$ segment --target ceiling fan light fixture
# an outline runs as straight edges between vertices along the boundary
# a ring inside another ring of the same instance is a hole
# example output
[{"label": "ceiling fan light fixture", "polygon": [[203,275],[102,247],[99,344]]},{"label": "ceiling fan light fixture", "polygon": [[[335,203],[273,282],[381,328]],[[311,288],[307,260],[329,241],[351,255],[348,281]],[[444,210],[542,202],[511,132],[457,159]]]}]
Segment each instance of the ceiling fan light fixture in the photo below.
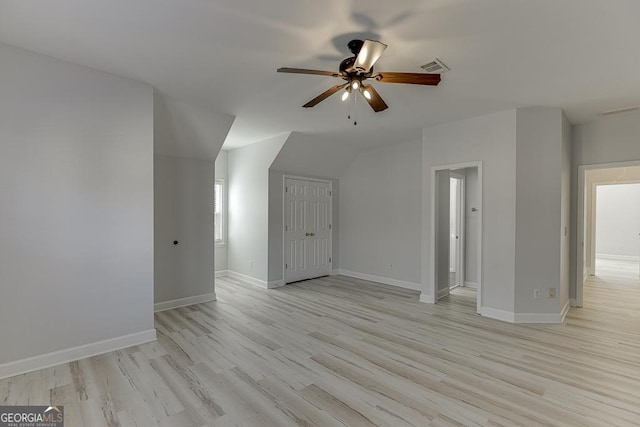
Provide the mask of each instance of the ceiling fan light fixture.
[{"label": "ceiling fan light fixture", "polygon": [[387,47],[387,45],[377,41],[369,40],[365,40],[357,56],[356,60],[354,64],[354,68],[363,72],[369,71],[374,64],[380,57],[384,51]]},{"label": "ceiling fan light fixture", "polygon": [[347,90],[345,90],[341,98],[343,100],[341,101],[345,101],[349,98],[350,92]]},{"label": "ceiling fan light fixture", "polygon": [[370,91],[366,89],[363,89],[361,92],[363,95],[367,100],[371,100],[372,97]]},{"label": "ceiling fan light fixture", "polygon": [[351,84],[351,86],[354,90],[358,90],[360,87],[360,82],[357,80],[353,80]]}]

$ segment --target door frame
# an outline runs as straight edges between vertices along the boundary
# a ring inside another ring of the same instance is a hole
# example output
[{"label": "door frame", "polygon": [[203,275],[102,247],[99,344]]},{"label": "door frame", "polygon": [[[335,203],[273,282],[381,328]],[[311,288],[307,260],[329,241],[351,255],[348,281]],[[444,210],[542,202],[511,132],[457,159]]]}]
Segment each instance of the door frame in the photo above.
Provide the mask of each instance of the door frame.
[{"label": "door frame", "polygon": [[282,241],[283,258],[282,259],[282,274],[283,284],[287,285],[286,270],[286,248],[287,244],[286,239],[286,182],[287,179],[293,179],[313,182],[328,183],[330,191],[329,209],[330,215],[329,251],[329,265],[330,275],[333,271],[333,223],[333,181],[327,179],[307,177],[289,174],[283,174],[282,183]]},{"label": "door frame", "polygon": [[[571,300],[571,305],[575,307],[582,307],[584,300],[584,283],[587,278],[584,273],[585,258],[584,253],[585,235],[584,230],[585,226],[590,226],[595,227],[595,216],[591,217],[592,224],[585,224],[586,201],[584,196],[586,181],[586,171],[593,170],[619,168],[640,166],[640,160],[633,161],[615,162],[585,165],[578,165],[577,216],[577,227],[575,247],[576,259],[575,282],[575,299]],[[592,245],[594,251],[595,249],[595,233],[592,232]],[[591,209],[595,210],[595,202]]]},{"label": "door frame", "polygon": [[456,273],[456,286],[464,287],[465,283],[464,277],[466,256],[465,245],[466,224],[465,220],[466,212],[466,205],[465,201],[466,195],[466,176],[452,171],[449,173],[450,179],[457,179],[459,182],[459,188],[456,194],[456,217],[457,221],[456,228],[459,237],[456,243],[457,246]]},{"label": "door frame", "polygon": [[431,221],[430,228],[431,232],[430,241],[430,272],[428,278],[430,302],[437,303],[438,299],[438,290],[436,260],[437,239],[436,230],[436,214],[438,210],[439,191],[436,182],[437,171],[473,168],[477,168],[478,172],[478,222],[477,265],[478,276],[477,291],[477,306],[476,310],[480,315],[482,304],[482,287],[483,278],[482,274],[483,210],[483,176],[482,161],[472,161],[469,162],[436,166],[431,167]]}]

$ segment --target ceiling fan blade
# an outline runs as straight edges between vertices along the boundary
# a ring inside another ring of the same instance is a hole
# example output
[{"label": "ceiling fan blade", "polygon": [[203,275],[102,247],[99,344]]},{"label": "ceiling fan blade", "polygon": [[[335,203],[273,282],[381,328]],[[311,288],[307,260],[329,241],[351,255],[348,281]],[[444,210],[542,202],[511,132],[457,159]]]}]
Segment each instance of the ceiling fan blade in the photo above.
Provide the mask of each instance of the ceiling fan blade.
[{"label": "ceiling fan blade", "polygon": [[277,72],[285,73],[304,74],[320,75],[336,77],[340,77],[342,74],[332,71],[306,69],[283,67],[278,69],[277,68]]},{"label": "ceiling fan blade", "polygon": [[352,68],[358,71],[368,72],[375,63],[380,57],[387,47],[387,45],[378,41],[369,40],[365,40],[359,52]]},{"label": "ceiling fan blade", "polygon": [[[363,96],[364,98],[375,112],[379,112],[384,110],[388,108],[388,106],[379,94],[372,85],[367,84],[363,84]],[[364,94],[364,90],[368,91],[371,97],[367,98]]]},{"label": "ceiling fan blade", "polygon": [[303,105],[304,108],[308,108],[313,107],[330,96],[342,89],[346,87],[350,83],[343,83],[345,84],[340,84],[333,87],[324,92]]},{"label": "ceiling fan blade", "polygon": [[440,74],[416,73],[390,72],[380,72],[373,77],[378,81],[385,83],[402,83],[407,84],[430,85],[434,86],[438,85],[441,80]]}]

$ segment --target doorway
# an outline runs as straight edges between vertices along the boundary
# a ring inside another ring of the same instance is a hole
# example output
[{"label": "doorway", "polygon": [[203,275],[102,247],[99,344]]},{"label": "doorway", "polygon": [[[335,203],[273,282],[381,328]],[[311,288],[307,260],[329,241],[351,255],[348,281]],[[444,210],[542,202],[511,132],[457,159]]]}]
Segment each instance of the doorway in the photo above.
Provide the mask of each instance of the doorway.
[{"label": "doorway", "polygon": [[449,175],[450,183],[450,200],[449,219],[450,247],[449,262],[449,289],[452,290],[459,287],[464,286],[464,281],[465,243],[464,239],[465,225],[464,217],[465,209],[465,175],[451,171]]},{"label": "doorway", "polygon": [[332,182],[298,177],[285,176],[284,181],[284,274],[285,284],[329,275],[331,271],[332,229]]},{"label": "doorway", "polygon": [[481,262],[482,256],[482,162],[470,162],[468,163],[433,167],[431,173],[431,252],[428,302],[436,303],[440,299],[449,297],[458,298],[475,299],[476,312],[480,313],[482,298]]},{"label": "doorway", "polygon": [[585,302],[585,288],[589,288],[591,294],[588,298],[591,303],[595,301],[592,295],[612,286],[621,286],[620,291],[625,291],[637,288],[640,293],[640,161],[611,164],[580,166],[578,172],[578,228],[577,237],[576,288],[574,306],[583,307]]}]

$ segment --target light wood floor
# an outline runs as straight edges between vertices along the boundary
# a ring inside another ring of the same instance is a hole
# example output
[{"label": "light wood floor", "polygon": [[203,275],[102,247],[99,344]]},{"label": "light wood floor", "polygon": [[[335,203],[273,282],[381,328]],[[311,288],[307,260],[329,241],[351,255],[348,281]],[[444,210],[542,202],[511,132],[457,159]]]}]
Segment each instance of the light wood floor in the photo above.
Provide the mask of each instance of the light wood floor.
[{"label": "light wood floor", "polygon": [[585,309],[572,309],[565,325],[523,326],[486,319],[475,314],[475,299],[453,294],[436,306],[417,303],[419,293],[335,275],[267,291],[224,278],[217,282],[218,301],[159,313],[156,317],[159,341],[0,381],[0,404],[65,404],[66,426],[277,426],[300,425],[335,426],[413,426],[508,425],[607,426],[640,425],[640,291],[594,279],[585,287]]}]

